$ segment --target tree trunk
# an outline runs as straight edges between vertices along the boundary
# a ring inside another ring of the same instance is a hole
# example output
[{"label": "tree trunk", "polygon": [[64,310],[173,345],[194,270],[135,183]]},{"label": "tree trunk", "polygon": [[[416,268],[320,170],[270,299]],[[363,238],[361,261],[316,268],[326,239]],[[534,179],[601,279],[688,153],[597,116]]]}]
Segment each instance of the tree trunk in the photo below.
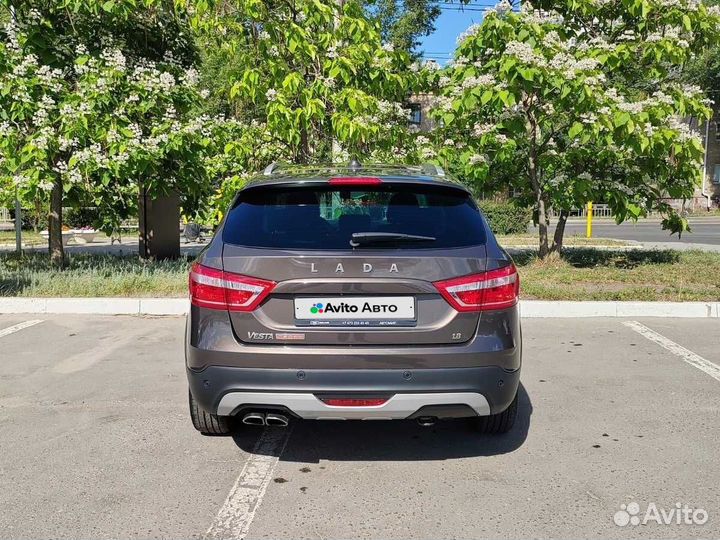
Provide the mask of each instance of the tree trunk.
[{"label": "tree trunk", "polygon": [[49,249],[50,261],[52,265],[58,268],[64,267],[65,262],[62,235],[62,216],[63,186],[61,177],[57,176],[54,181],[50,199],[50,211],[48,215],[49,241]]},{"label": "tree trunk", "polygon": [[35,214],[33,217],[33,229],[36,235],[39,232],[40,220],[42,213],[43,206],[42,202],[39,198],[35,198]]},{"label": "tree trunk", "polygon": [[557,225],[555,230],[553,244],[550,252],[560,253],[562,251],[565,228],[569,214],[568,210],[563,209],[560,214]]},{"label": "tree trunk", "polygon": [[537,128],[537,123],[533,114],[527,113],[528,125],[528,133],[530,141],[528,165],[528,172],[531,185],[535,194],[538,217],[539,239],[539,256],[542,260],[549,254],[548,240],[548,229],[549,221],[547,213],[547,207],[545,195],[542,189],[538,167],[538,159],[536,142]]},{"label": "tree trunk", "polygon": [[303,127],[301,128],[300,137],[301,137],[296,159],[297,159],[298,164],[307,164],[309,161],[310,152],[309,149],[309,138],[307,128]]},{"label": "tree trunk", "polygon": [[545,201],[540,194],[537,198],[538,212],[539,245],[539,258],[544,259],[549,253],[548,230],[549,220]]},{"label": "tree trunk", "polygon": [[539,257],[543,260],[549,253],[548,231],[549,219],[547,212],[548,209],[545,196],[540,185],[537,172],[536,156],[534,147],[531,147],[529,163],[528,165],[531,183],[535,194],[538,217],[539,243]]}]

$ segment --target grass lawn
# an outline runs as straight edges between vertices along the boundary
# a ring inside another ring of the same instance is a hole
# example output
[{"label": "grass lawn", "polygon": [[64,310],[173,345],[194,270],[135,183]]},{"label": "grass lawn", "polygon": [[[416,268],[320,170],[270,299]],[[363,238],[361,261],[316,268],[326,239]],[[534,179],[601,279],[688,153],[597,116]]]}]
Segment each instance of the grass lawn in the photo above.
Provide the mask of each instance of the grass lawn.
[{"label": "grass lawn", "polygon": [[563,257],[542,261],[529,251],[515,256],[521,279],[522,297],[526,299],[567,300],[628,300],[651,301],[720,301],[720,253],[693,251],[654,250],[608,251],[592,249],[576,248],[565,252]]},{"label": "grass lawn", "polygon": [[[632,243],[621,240],[616,240],[601,238],[587,238],[584,236],[572,235],[566,235],[564,239],[564,246],[625,246]],[[538,238],[537,234],[531,234],[526,234],[500,235],[495,236],[502,247],[523,246],[538,246]]]},{"label": "grass lawn", "polygon": [[51,267],[46,253],[25,254],[20,259],[13,253],[0,253],[0,296],[51,297],[92,297],[96,296],[159,297],[181,297],[187,295],[187,275],[189,264],[187,260],[156,262],[141,261],[137,256],[122,256],[87,254],[68,254],[68,267],[63,271],[57,271]]},{"label": "grass lawn", "polygon": [[[22,230],[22,241],[24,245],[35,245],[46,244],[47,240],[42,237],[39,233],[32,231]],[[0,244],[15,244],[15,230],[10,231],[0,231]]]},{"label": "grass lawn", "polygon": [[[565,252],[564,257],[540,262],[530,249],[514,256],[521,278],[522,297],[526,299],[570,300],[713,301],[720,301],[720,253],[636,250],[626,251],[577,247]],[[0,296],[53,297],[125,296],[132,297],[184,297],[187,290],[188,261],[146,262],[133,256],[70,254],[68,268],[61,272],[51,269],[45,253],[23,255],[22,259],[11,253],[0,253]]]}]

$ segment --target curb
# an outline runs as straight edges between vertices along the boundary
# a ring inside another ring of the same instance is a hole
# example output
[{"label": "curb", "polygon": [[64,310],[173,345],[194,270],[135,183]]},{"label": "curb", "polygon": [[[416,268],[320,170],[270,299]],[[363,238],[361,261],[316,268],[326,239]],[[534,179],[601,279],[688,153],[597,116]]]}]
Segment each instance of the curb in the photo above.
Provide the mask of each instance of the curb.
[{"label": "curb", "polygon": [[[596,317],[656,317],[679,318],[720,318],[720,302],[647,302],[613,301],[558,301],[526,300],[520,304],[522,318],[573,318]],[[175,316],[187,314],[190,302],[185,298],[32,298],[6,297],[0,299],[0,314],[38,313],[57,314],[135,315],[164,316]]]},{"label": "curb", "polygon": [[155,315],[162,316],[187,314],[189,306],[189,300],[184,298],[31,298],[8,297],[0,299],[0,314],[25,313],[72,314],[121,315]]},{"label": "curb", "polygon": [[720,318],[720,302],[643,302],[621,301],[550,301],[532,300],[530,301],[521,301],[521,317],[526,318],[573,318],[596,317],[654,317],[677,318]]}]

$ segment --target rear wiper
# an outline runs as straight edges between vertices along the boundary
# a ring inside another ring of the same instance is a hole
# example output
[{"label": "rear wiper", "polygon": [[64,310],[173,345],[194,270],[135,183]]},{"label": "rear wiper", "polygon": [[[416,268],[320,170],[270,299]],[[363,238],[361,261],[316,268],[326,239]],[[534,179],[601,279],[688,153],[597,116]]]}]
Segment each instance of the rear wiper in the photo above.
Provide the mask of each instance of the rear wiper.
[{"label": "rear wiper", "polygon": [[349,243],[353,247],[358,247],[365,244],[403,242],[415,242],[436,241],[435,237],[415,235],[411,234],[386,232],[357,232],[352,234],[352,238]]}]

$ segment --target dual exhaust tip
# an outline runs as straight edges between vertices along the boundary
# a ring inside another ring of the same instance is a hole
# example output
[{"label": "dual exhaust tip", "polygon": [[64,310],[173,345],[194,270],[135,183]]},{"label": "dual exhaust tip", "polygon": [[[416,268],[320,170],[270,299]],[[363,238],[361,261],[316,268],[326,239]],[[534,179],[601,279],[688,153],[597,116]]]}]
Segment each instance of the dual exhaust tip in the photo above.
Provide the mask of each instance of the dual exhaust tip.
[{"label": "dual exhaust tip", "polygon": [[270,413],[252,412],[245,415],[242,419],[242,423],[248,425],[279,427],[287,427],[289,422],[287,416],[280,414]]},{"label": "dual exhaust tip", "polygon": [[[287,427],[289,422],[288,417],[282,414],[270,413],[252,412],[246,414],[242,419],[242,423],[248,425],[278,427]],[[422,416],[417,418],[418,424],[424,427],[430,427],[434,425],[437,420],[437,417],[431,416]]]}]

